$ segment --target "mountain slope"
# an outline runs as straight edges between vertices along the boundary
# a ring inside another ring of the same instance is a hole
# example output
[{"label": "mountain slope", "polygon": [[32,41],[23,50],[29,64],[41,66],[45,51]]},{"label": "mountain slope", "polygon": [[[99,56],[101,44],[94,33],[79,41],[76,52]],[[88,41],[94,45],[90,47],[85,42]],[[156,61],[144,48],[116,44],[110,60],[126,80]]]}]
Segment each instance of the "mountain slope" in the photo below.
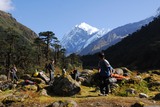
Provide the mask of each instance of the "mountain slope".
[{"label": "mountain slope", "polygon": [[16,21],[16,19],[12,17],[12,15],[8,13],[6,13],[2,11],[0,11],[0,25],[1,29],[5,29],[4,30],[10,27],[14,29],[16,31],[22,36],[24,36],[22,37],[26,39],[25,40],[32,42],[35,37],[37,37],[36,33],[34,32],[30,29]]},{"label": "mountain slope", "polygon": [[[153,22],[151,22],[147,25],[143,27],[139,30],[131,35],[125,38],[120,42],[104,51],[107,58],[113,67],[118,67],[125,66],[134,69],[160,69],[159,63],[160,59],[159,52],[160,54],[160,26],[159,28],[160,22],[160,17],[156,18],[155,18]],[[97,55],[96,54],[92,56],[84,56],[82,59],[84,63],[84,66],[96,66],[97,61],[98,63],[98,57],[94,62],[93,59],[95,59]],[[90,64],[91,63],[93,64]]]},{"label": "mountain slope", "polygon": [[130,34],[131,34],[137,30],[139,29],[146,24],[147,24],[153,20],[153,17],[149,17],[151,18],[148,18],[144,20],[138,22],[127,24],[123,26],[118,27],[112,30],[106,34],[104,35],[100,38],[90,44],[80,52],[80,55],[92,54],[98,52],[102,50],[104,50],[120,41],[124,38]]},{"label": "mountain slope", "polygon": [[136,69],[156,69],[160,68],[159,65],[160,55],[159,57],[160,49],[160,27],[159,29],[160,21],[160,17],[158,17],[152,22],[148,25],[144,27],[142,27],[142,29],[134,33],[129,37],[125,38],[121,43],[117,44],[113,47],[107,50],[106,53],[107,56],[112,56],[109,58],[114,65],[118,66],[122,66],[122,65],[130,67]]}]

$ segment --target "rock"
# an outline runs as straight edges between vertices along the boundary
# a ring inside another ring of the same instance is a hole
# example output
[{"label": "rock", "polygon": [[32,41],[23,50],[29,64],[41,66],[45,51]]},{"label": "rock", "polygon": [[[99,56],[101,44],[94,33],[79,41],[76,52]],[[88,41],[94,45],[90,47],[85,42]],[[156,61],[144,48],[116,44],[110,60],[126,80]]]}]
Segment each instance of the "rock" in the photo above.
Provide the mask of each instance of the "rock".
[{"label": "rock", "polygon": [[131,78],[127,81],[127,83],[132,84],[138,84],[143,81],[142,77],[140,76],[135,76]]},{"label": "rock", "polygon": [[50,89],[50,91],[57,95],[64,96],[71,96],[76,94],[80,92],[81,88],[80,90],[80,86],[78,82],[72,79],[73,78],[69,75],[65,77],[63,77],[63,76],[58,78],[58,77],[54,79],[54,81]]},{"label": "rock", "polygon": [[11,81],[3,81],[5,82],[0,82],[0,90],[4,91],[8,89],[12,89],[13,87],[13,85]]},{"label": "rock", "polygon": [[157,93],[153,99],[158,100],[160,100],[160,93],[158,93],[158,95]]},{"label": "rock", "polygon": [[93,71],[91,70],[85,70],[84,72],[83,70],[79,76],[79,81],[84,85],[90,85],[91,83]]},{"label": "rock", "polygon": [[70,101],[66,101],[62,102],[64,101],[59,101],[55,102],[48,107],[78,107],[78,105],[75,101],[71,100]]},{"label": "rock", "polygon": [[27,95],[11,95],[3,99],[2,103],[6,106],[8,107],[8,105],[10,105],[15,102],[23,102],[24,101],[26,97],[25,96]]},{"label": "rock", "polygon": [[7,76],[5,75],[0,75],[0,81],[7,81]]},{"label": "rock", "polygon": [[92,78],[90,84],[92,85],[99,86],[100,82],[100,77],[99,73],[96,73],[92,75]]},{"label": "rock", "polygon": [[[48,107],[63,107],[63,106],[61,102],[59,101],[60,102],[55,102]],[[60,106],[61,104],[62,106]]]},{"label": "rock", "polygon": [[42,89],[41,91],[40,89],[39,95],[44,96],[48,96],[47,91],[46,89]]},{"label": "rock", "polygon": [[127,88],[126,93],[132,94],[136,94],[136,93],[135,89],[131,88],[129,89],[128,90]]},{"label": "rock", "polygon": [[5,107],[5,104],[4,106],[2,102],[0,102],[0,107]]},{"label": "rock", "polygon": [[144,107],[144,103],[142,102],[137,102],[134,104],[130,106],[132,107]]},{"label": "rock", "polygon": [[142,81],[143,80],[141,76],[137,75],[139,76],[135,76],[134,79],[138,81]]},{"label": "rock", "polygon": [[143,93],[140,93],[139,96],[141,98],[148,98],[148,95]]},{"label": "rock", "polygon": [[123,75],[124,72],[123,71],[121,68],[115,68],[114,71],[115,74]]}]

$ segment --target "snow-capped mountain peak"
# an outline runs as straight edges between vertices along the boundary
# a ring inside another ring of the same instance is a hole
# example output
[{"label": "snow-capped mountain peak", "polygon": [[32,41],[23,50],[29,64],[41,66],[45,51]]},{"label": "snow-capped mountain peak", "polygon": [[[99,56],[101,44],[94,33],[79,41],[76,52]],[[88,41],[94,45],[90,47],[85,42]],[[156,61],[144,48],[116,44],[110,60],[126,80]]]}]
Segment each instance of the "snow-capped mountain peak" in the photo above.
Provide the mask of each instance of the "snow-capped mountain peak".
[{"label": "snow-capped mountain peak", "polygon": [[89,35],[90,33],[90,35],[99,31],[100,30],[96,28],[91,26],[84,22],[79,25],[76,25],[76,27],[77,27],[84,30],[88,32]]}]

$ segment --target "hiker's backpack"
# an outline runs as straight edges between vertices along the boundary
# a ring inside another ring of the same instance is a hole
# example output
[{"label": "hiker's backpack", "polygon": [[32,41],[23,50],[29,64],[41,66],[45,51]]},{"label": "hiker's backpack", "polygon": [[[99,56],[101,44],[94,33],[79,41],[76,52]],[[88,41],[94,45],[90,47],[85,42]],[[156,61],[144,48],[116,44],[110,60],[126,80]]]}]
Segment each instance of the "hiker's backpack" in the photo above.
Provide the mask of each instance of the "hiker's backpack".
[{"label": "hiker's backpack", "polygon": [[112,68],[113,69],[110,65],[108,67],[106,64],[105,60],[100,62],[101,67],[100,76],[103,76],[110,77],[111,73]]}]

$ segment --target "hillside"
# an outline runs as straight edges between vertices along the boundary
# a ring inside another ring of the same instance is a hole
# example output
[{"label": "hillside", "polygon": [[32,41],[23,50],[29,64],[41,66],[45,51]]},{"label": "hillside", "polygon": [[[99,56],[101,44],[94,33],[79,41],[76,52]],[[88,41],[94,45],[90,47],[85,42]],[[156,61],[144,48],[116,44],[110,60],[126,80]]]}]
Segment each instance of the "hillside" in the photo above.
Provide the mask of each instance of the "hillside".
[{"label": "hillside", "polygon": [[17,22],[15,18],[13,18],[11,14],[0,11],[0,50],[1,48],[0,53],[0,72],[2,72],[4,68],[9,68],[10,65],[14,63],[24,69],[24,67],[34,66],[33,64],[36,62],[32,63],[31,62],[35,61],[37,55],[35,55],[36,51],[38,53],[34,46],[35,46],[34,43],[35,38],[39,37],[37,35],[37,34],[30,29],[18,22]]},{"label": "hillside", "polygon": [[140,29],[143,26],[147,24],[152,21],[153,21],[154,16],[153,18],[153,16],[150,17],[145,19],[137,22],[131,23],[121,26],[118,27],[110,31],[93,42],[91,43],[81,51],[80,55],[95,54],[93,53],[100,52],[102,50],[106,50],[106,49],[122,40],[122,39],[126,37],[130,34],[131,34],[136,31]]},{"label": "hillside", "polygon": [[6,29],[10,27],[14,29],[16,31],[22,36],[24,36],[22,37],[29,41],[33,41],[33,39],[37,37],[36,33],[34,32],[30,29],[18,22],[17,22],[15,18],[13,18],[11,14],[3,12],[4,11],[0,11],[0,28],[1,32]]},{"label": "hillside", "polygon": [[[117,44],[104,51],[106,55],[106,57],[109,61],[113,67],[117,67],[124,66],[134,69],[158,69],[160,68],[159,65],[160,55],[159,57],[160,49],[160,26],[159,28],[160,22],[160,17],[158,17],[153,20],[155,21],[150,22],[148,25],[144,26],[139,30],[131,35],[127,37]],[[96,59],[96,54],[92,55],[94,56],[87,55],[89,56],[83,56],[82,61],[83,59],[84,65],[85,66],[96,66],[98,61],[98,57],[96,61],[95,57]]]}]

